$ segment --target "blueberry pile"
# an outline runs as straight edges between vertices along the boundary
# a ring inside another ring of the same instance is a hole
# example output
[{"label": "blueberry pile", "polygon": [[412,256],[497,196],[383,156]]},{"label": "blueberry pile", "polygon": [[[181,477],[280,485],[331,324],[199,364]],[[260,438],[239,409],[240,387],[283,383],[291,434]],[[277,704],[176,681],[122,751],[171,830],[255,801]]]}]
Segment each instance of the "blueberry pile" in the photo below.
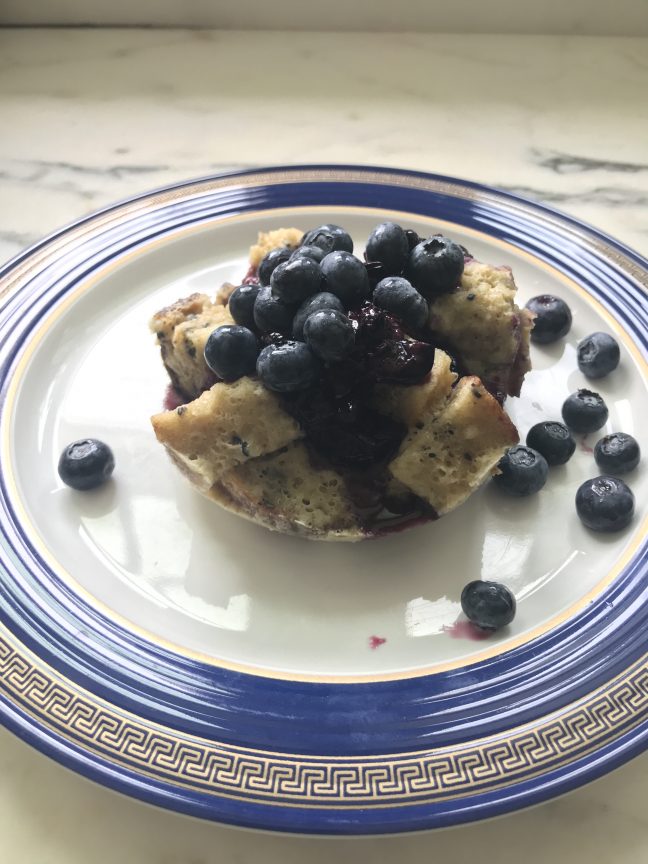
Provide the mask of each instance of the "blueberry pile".
[{"label": "blueberry pile", "polygon": [[[554,420],[540,422],[531,427],[526,438],[526,445],[511,447],[499,462],[493,485],[510,495],[520,497],[534,494],[543,488],[549,475],[549,467],[567,464],[575,452],[576,442],[572,433],[587,434],[601,429],[608,420],[609,412],[602,395],[582,387],[568,396],[562,407],[562,422]],[[601,474],[582,483],[576,493],[575,503],[578,517],[587,528],[596,532],[615,532],[626,528],[633,519],[635,500],[633,492],[619,476],[636,469],[641,457],[639,445],[633,436],[620,432],[603,436],[594,446],[594,457]],[[498,583],[476,581],[466,586],[461,597],[462,608],[468,619],[480,628],[494,630],[509,623],[515,613],[515,601],[508,589]],[[546,294],[534,297],[525,306],[535,317],[531,338],[535,344],[551,344],[567,335],[572,325],[571,308],[560,298]],[[577,348],[577,361],[580,372],[590,379],[602,378],[615,370],[620,363],[620,349],[617,341],[608,333],[596,332],[579,341]]]},{"label": "blueberry pile", "polygon": [[[419,381],[430,369],[434,353],[416,347],[429,316],[429,300],[457,288],[463,271],[465,249],[441,235],[425,238],[390,221],[376,226],[368,240],[363,261],[353,254],[353,239],[342,227],[327,223],[305,233],[298,248],[273,249],[259,264],[256,282],[249,279],[231,293],[228,306],[236,325],[217,328],[210,336],[204,352],[207,364],[220,380],[231,382],[245,375],[257,375],[264,386],[277,393],[292,393],[311,388],[330,376],[330,369],[346,362],[355,368],[364,361],[366,385],[370,367],[375,380],[394,380],[412,384],[414,370]],[[378,331],[377,320],[382,320],[382,339],[370,339],[369,330]],[[356,343],[363,342],[365,356],[360,358]]]}]

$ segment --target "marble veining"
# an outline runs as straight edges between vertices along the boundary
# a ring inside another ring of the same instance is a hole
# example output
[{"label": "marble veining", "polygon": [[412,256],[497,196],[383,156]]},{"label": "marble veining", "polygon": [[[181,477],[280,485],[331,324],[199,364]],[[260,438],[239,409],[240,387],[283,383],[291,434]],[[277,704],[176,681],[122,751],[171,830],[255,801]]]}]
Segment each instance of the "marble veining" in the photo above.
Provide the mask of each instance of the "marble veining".
[{"label": "marble veining", "polygon": [[[644,107],[648,85],[648,39],[488,36],[468,36],[147,30],[8,30],[0,30],[0,260],[5,260],[39,238],[90,211],[151,188],[228,169],[276,163],[335,162],[378,164],[444,173],[492,184],[557,206],[648,254],[648,115]],[[95,786],[44,758],[7,732],[0,732],[0,859],[28,864],[113,864],[209,864],[214,861],[323,864],[333,855],[341,862],[442,861],[452,864],[492,856],[498,863],[643,864],[648,858],[648,820],[645,811],[647,756],[560,800],[497,821],[436,834],[349,842],[266,837],[222,828],[154,810]]]},{"label": "marble veining", "polygon": [[559,174],[567,174],[600,171],[608,172],[634,174],[648,171],[648,162],[637,163],[589,158],[570,154],[531,148],[530,157],[541,167],[546,167]]}]

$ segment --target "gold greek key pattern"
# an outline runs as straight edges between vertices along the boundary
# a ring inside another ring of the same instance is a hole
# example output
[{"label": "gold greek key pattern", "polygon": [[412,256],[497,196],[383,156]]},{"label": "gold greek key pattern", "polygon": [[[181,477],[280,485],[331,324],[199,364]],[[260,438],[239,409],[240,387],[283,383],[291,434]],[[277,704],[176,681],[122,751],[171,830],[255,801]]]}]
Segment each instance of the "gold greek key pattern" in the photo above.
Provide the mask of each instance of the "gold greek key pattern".
[{"label": "gold greek key pattern", "polygon": [[207,793],[289,806],[374,806],[441,801],[504,787],[569,763],[616,738],[648,717],[648,655],[610,684],[538,723],[464,745],[390,756],[351,758],[297,756],[246,749],[181,734],[118,711],[88,692],[79,691],[0,634],[0,692],[50,730],[78,743],[88,752],[111,763],[169,783]]}]

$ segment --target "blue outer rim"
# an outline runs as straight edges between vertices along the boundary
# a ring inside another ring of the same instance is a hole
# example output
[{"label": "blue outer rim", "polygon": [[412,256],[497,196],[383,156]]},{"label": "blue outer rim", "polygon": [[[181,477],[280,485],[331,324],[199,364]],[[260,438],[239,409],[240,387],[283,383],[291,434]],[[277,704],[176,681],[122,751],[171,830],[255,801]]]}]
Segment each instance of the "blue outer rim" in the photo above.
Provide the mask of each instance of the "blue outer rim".
[{"label": "blue outer rim", "polygon": [[[482,663],[419,678],[364,684],[325,684],[277,680],[216,668],[163,650],[110,621],[79,598],[49,570],[20,528],[4,479],[0,477],[0,499],[4,540],[27,565],[30,579],[3,560],[1,623],[46,663],[83,688],[148,721],[226,743],[288,753],[358,756],[457,744],[542,718],[605,684],[648,652],[648,619],[648,542],[613,584],[594,602],[566,623],[530,643]],[[111,227],[71,256],[63,256],[2,303],[0,361],[1,407],[16,357],[32,325],[101,262],[183,225],[219,215],[307,204],[349,204],[439,216],[513,242],[586,285],[630,332],[644,354],[648,354],[648,312],[642,287],[594,248],[599,240],[648,273],[648,262],[631,250],[558,211],[482,185],[418,172],[351,166],[281,166],[219,175],[233,180],[221,197],[182,199]],[[0,710],[7,725],[50,755],[105,784],[180,811],[248,826],[318,833],[371,833],[408,830],[456,823],[534,803],[610,769],[645,747],[646,728],[641,725],[585,759],[499,793],[470,796],[451,806],[413,805],[393,810],[321,812],[227,801],[164,786],[92,757],[34,724],[17,706],[4,701]],[[101,210],[35,244],[0,270],[4,278],[42,249],[100,217],[157,196],[151,192]],[[282,173],[351,172],[353,179],[317,181],[298,179],[276,185],[237,187],[236,178]],[[415,188],[416,178],[457,184],[476,193],[471,200]],[[403,185],[371,183],[367,176],[399,177]],[[216,179],[205,177],[159,191],[182,190]],[[79,643],[80,626],[91,635]]]}]

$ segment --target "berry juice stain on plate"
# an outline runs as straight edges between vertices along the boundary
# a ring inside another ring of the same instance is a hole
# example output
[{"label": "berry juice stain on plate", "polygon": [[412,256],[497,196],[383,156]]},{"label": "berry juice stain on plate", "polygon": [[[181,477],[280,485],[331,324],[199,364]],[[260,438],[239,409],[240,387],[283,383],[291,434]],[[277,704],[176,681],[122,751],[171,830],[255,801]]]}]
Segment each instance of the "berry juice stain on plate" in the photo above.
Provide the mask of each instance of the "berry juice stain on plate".
[{"label": "berry juice stain on plate", "polygon": [[474,641],[483,641],[494,635],[494,631],[489,630],[479,627],[470,621],[462,619],[458,619],[453,625],[444,627],[444,632],[454,639],[466,639]]},{"label": "berry juice stain on plate", "polygon": [[377,635],[371,635],[368,640],[371,650],[375,650],[382,645],[386,643],[387,639],[383,637],[375,636]]}]

